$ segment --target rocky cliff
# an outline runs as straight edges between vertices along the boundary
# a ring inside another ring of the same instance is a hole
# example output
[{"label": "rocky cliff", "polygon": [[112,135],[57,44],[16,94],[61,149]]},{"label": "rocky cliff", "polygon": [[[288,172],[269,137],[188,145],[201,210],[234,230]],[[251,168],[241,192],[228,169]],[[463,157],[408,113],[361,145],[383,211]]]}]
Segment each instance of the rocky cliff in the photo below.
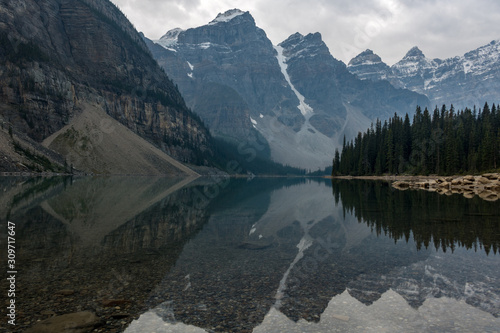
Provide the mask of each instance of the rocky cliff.
[{"label": "rocky cliff", "polygon": [[110,1],[84,0],[28,0],[22,2],[0,1],[0,36],[2,47],[0,51],[0,79],[1,89],[0,116],[5,128],[11,127],[14,139],[25,136],[39,143],[69,124],[90,105],[111,116],[111,121],[103,119],[98,128],[90,128],[84,133],[80,133],[81,140],[76,142],[66,141],[66,151],[70,150],[80,157],[70,162],[87,171],[99,172],[103,170],[89,170],[82,161],[92,159],[104,133],[112,132],[116,120],[138,136],[137,140],[145,140],[162,151],[184,162],[208,165],[212,154],[210,136],[207,130],[196,115],[189,110],[178,90],[153,59],[141,37],[120,11]]},{"label": "rocky cliff", "polygon": [[265,32],[256,26],[253,17],[247,12],[233,10],[222,14],[205,26],[186,30],[174,29],[166,33],[160,40],[153,42],[146,39],[152,53],[158,62],[179,87],[188,104],[207,124],[213,133],[243,146],[252,146],[257,154],[269,157],[268,143],[256,129],[254,122],[264,116],[274,119],[280,117],[280,121],[298,129],[304,120],[296,108],[298,100],[289,89],[276,62],[275,51]]}]

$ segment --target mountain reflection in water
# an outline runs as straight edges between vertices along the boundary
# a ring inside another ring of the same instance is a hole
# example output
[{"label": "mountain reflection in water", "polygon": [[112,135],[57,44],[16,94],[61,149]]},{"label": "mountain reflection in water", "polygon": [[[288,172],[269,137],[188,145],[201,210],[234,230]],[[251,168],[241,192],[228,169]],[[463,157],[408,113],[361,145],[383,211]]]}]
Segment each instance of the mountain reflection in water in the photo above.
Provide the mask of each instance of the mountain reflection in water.
[{"label": "mountain reflection in water", "polygon": [[[416,193],[393,191],[386,183],[355,181],[336,182],[310,181],[276,186],[281,180],[255,180],[248,184],[242,181],[226,195],[213,199],[217,202],[204,229],[183,250],[174,268],[165,275],[163,282],[151,297],[163,302],[129,326],[127,332],[138,332],[154,327],[158,332],[196,331],[313,332],[384,330],[389,332],[433,330],[497,331],[500,311],[500,262],[497,255],[500,214],[497,206],[487,202],[462,200],[462,196],[442,197],[423,192]],[[256,199],[262,201],[264,194],[270,196],[266,206],[256,205]],[[465,232],[463,223],[469,223],[472,227]],[[262,189],[255,194],[252,188]],[[237,193],[241,198],[232,198]]]},{"label": "mountain reflection in water", "polygon": [[[3,194],[0,198],[2,217],[17,222],[19,257],[27,273],[19,276],[26,289],[19,298],[19,306],[25,308],[25,318],[43,319],[38,312],[51,308],[58,314],[91,309],[110,323],[114,310],[101,305],[103,300],[122,299],[130,303],[126,308],[132,318],[140,316],[121,331],[130,332],[355,332],[372,330],[391,332],[449,331],[453,330],[495,332],[500,325],[500,259],[498,252],[500,237],[500,212],[497,204],[453,195],[448,197],[426,192],[394,191],[386,183],[370,181],[331,181],[293,178],[239,179],[215,183],[211,180],[119,177],[20,181],[1,179]],[[65,304],[53,293],[61,289],[72,289],[76,294]]]}]

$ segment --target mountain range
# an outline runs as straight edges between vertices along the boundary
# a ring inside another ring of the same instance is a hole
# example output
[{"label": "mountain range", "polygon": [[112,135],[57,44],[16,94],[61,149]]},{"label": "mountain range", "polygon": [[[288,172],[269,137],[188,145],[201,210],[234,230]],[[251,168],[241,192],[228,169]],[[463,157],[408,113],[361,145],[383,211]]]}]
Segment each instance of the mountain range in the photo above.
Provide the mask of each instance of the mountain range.
[{"label": "mountain range", "polygon": [[359,79],[349,71],[344,63],[334,58],[318,33],[303,35],[295,33],[278,45],[273,45],[263,30],[257,27],[251,13],[233,9],[219,15],[206,25],[185,30],[177,28],[171,30],[158,40],[145,39],[153,55],[160,65],[178,86],[189,107],[203,119],[210,129],[213,135],[222,137],[239,145],[240,150],[253,149],[257,153],[281,163],[308,169],[315,169],[329,165],[335,150],[341,145],[344,135],[351,139],[360,131],[365,131],[376,118],[387,118],[395,113],[412,113],[417,105],[429,105],[427,97],[409,90],[396,88],[387,82],[373,82]]},{"label": "mountain range", "polygon": [[462,56],[458,56],[444,60],[427,58],[418,47],[414,47],[407,52],[403,59],[391,66],[383,62],[381,58],[369,49],[361,53],[349,62],[348,69],[351,73],[356,74],[360,79],[375,81],[386,80],[396,87],[405,88],[426,95],[431,101],[433,106],[448,105],[452,103],[455,107],[461,109],[467,107],[471,108],[475,105],[480,108],[485,102],[494,103],[499,101],[500,55],[500,40],[494,40],[488,44],[466,53]]},{"label": "mountain range", "polygon": [[344,138],[351,139],[377,119],[386,119],[395,114],[413,113],[417,105],[424,107],[443,103],[469,106],[497,99],[499,42],[494,42],[460,57],[444,60],[428,59],[415,47],[402,60],[390,68],[372,51],[366,50],[347,65],[333,57],[319,33],[293,34],[276,46],[256,24],[250,13],[235,9],[224,12],[205,25],[185,30],[171,29],[160,40],[151,40],[138,32],[115,5],[106,0],[25,0],[22,5],[11,1],[0,1],[0,162],[0,171],[73,172],[116,174],[195,174],[216,167],[224,170],[224,165],[250,166],[282,164],[312,170],[330,165],[336,148],[341,147]]}]

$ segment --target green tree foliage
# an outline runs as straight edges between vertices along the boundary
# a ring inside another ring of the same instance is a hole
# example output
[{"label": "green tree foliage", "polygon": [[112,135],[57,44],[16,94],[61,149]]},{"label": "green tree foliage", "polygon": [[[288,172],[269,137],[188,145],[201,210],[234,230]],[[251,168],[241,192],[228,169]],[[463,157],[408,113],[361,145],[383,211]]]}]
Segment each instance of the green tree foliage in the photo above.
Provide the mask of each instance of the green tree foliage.
[{"label": "green tree foliage", "polygon": [[496,171],[500,166],[500,111],[494,103],[491,108],[486,102],[482,109],[477,110],[468,108],[456,112],[452,104],[448,109],[444,104],[441,109],[435,108],[432,113],[427,109],[416,108],[412,124],[408,115],[401,117],[396,114],[391,118],[383,123],[379,120],[364,133],[360,133],[350,142],[344,140],[340,158],[334,158],[332,175],[356,175],[407,174],[441,174],[446,175],[464,173],[475,173],[489,171]]}]

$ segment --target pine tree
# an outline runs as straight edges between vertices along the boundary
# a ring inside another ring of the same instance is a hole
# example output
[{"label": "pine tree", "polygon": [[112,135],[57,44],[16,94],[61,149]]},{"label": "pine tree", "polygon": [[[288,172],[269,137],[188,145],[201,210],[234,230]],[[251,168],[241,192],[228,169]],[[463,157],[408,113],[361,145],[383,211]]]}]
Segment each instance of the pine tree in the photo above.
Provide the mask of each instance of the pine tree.
[{"label": "pine tree", "polygon": [[335,176],[340,174],[340,155],[338,149],[335,149],[335,153],[334,157],[333,162],[332,176]]},{"label": "pine tree", "polygon": [[500,112],[494,103],[491,109],[486,102],[482,109],[468,109],[456,111],[451,104],[449,111],[444,104],[440,110],[436,107],[431,115],[427,108],[423,112],[418,106],[411,124],[408,114],[403,119],[396,114],[382,125],[382,121],[378,120],[364,133],[359,133],[353,141],[347,143],[345,137],[341,154],[336,153],[333,163],[336,170],[343,174],[356,174],[361,175],[391,173],[412,173],[425,174],[429,173],[452,174],[459,172],[475,173],[498,168],[500,156]]}]

